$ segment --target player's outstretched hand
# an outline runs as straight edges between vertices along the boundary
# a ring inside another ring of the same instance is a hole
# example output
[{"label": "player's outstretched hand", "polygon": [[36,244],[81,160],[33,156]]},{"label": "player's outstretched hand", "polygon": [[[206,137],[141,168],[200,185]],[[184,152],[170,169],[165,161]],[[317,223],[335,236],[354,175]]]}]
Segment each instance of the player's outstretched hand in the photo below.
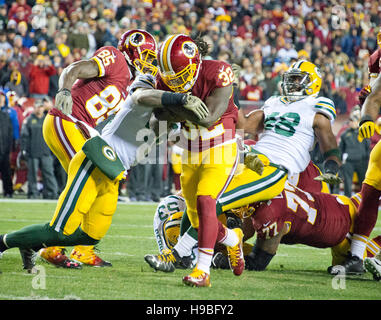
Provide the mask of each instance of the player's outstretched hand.
[{"label": "player's outstretched hand", "polygon": [[57,93],[55,99],[55,108],[61,111],[66,115],[70,115],[72,111],[72,107],[73,103],[71,93],[69,89],[63,88],[65,89],[60,89]]},{"label": "player's outstretched hand", "polygon": [[321,175],[314,178],[314,180],[321,181],[325,182],[331,185],[336,185],[341,183],[342,181],[342,180],[337,174],[329,173],[325,173]]},{"label": "player's outstretched hand", "polygon": [[192,95],[187,95],[187,99],[183,107],[191,111],[201,120],[205,119],[209,114],[209,111],[207,107],[203,101],[197,97],[196,97]]},{"label": "player's outstretched hand", "polygon": [[360,142],[361,142],[366,138],[370,138],[374,135],[375,131],[375,123],[372,121],[366,121],[362,123],[363,124],[359,127],[358,140]]},{"label": "player's outstretched hand", "polygon": [[244,163],[248,168],[257,173],[260,175],[262,175],[265,165],[256,153],[252,152],[249,152],[245,154]]}]

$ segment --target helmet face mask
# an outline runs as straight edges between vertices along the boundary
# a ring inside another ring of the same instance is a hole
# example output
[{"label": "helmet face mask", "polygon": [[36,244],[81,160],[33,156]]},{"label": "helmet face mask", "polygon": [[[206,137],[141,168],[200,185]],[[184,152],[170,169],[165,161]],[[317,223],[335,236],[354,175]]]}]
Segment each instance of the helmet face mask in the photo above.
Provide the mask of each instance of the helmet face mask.
[{"label": "helmet face mask", "polygon": [[138,72],[143,73],[149,73],[154,76],[158,73],[158,68],[154,64],[157,58],[157,45],[155,40],[152,35],[143,30],[135,29],[134,30],[130,30],[124,33],[121,37],[118,44],[118,48],[124,55],[128,63],[135,68]]},{"label": "helmet face mask", "polygon": [[308,73],[299,71],[300,70],[292,70],[285,72],[282,77],[282,88],[284,95],[289,96],[302,96],[306,95],[306,91],[311,81],[311,79]]},{"label": "helmet face mask", "polygon": [[141,73],[146,74],[150,74],[154,76],[158,73],[158,69],[155,65],[157,57],[156,53],[151,50],[146,49],[148,50],[145,50],[141,53],[139,58],[136,58],[133,62],[133,64],[137,70]]},{"label": "helmet face mask", "polygon": [[186,92],[190,90],[193,86],[195,81],[195,74],[197,70],[197,66],[196,64],[193,64],[189,65],[180,72],[181,73],[175,74],[169,72],[168,74],[162,73],[162,76],[163,80],[170,89],[175,92]]},{"label": "helmet face mask", "polygon": [[191,90],[195,83],[197,78],[201,63],[201,57],[197,46],[189,36],[180,34],[178,35],[173,35],[166,39],[160,47],[158,60],[160,67],[160,73],[163,81],[171,91],[183,93]]}]

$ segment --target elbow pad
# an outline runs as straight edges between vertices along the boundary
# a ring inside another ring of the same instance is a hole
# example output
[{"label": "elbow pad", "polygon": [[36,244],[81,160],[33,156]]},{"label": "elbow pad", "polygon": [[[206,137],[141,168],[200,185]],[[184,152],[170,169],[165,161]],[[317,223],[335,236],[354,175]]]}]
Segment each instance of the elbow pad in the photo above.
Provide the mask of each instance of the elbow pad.
[{"label": "elbow pad", "polygon": [[246,258],[246,269],[249,270],[258,271],[264,271],[272,259],[275,255],[269,253],[259,248],[255,245],[252,250],[252,251]]}]

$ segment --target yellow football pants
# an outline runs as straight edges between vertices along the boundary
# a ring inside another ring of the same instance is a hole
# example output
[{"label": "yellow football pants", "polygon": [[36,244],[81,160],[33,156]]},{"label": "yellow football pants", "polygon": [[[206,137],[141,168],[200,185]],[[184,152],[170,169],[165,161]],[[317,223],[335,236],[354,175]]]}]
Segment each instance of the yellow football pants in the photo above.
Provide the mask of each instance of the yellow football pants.
[{"label": "yellow football pants", "polygon": [[86,141],[79,129],[77,128],[75,123],[65,120],[59,117],[48,114],[45,119],[43,125],[43,133],[44,139],[50,149],[58,159],[66,172],[68,172],[69,163],[74,156],[83,146]]},{"label": "yellow football pants", "polygon": [[68,169],[68,178],[66,186],[59,198],[53,219],[51,220],[50,225],[58,232],[62,232],[66,235],[70,235],[80,226],[85,233],[94,239],[99,240],[104,237],[111,224],[113,215],[117,206],[119,180],[118,178],[112,181],[103,174],[86,156],[81,149],[73,158]]},{"label": "yellow football pants", "polygon": [[372,186],[378,190],[381,190],[381,141],[379,141],[374,147],[371,152],[368,167],[365,178],[363,182],[371,186]]},{"label": "yellow football pants", "polygon": [[255,202],[269,200],[280,194],[283,191],[288,175],[286,171],[270,165],[265,167],[262,176],[244,166],[245,165],[241,164],[237,174],[235,174],[232,180],[218,202],[223,212],[228,210],[242,207]]},{"label": "yellow football pants", "polygon": [[182,166],[180,179],[182,192],[186,202],[188,216],[191,223],[194,228],[198,228],[199,224],[197,210],[197,196],[210,196],[217,200],[219,196],[223,193],[230,181],[234,173],[238,160],[238,150],[236,142],[228,144],[222,145],[200,152],[184,151],[181,159]]}]

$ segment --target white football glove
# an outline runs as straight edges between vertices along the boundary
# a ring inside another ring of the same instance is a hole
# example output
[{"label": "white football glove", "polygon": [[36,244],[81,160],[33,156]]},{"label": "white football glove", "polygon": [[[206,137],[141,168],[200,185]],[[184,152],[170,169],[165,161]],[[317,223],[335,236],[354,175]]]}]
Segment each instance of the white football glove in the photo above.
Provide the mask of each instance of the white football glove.
[{"label": "white football glove", "polygon": [[61,111],[66,115],[70,115],[72,111],[72,107],[73,103],[71,93],[69,89],[63,88],[58,91],[55,98],[55,108]]}]

